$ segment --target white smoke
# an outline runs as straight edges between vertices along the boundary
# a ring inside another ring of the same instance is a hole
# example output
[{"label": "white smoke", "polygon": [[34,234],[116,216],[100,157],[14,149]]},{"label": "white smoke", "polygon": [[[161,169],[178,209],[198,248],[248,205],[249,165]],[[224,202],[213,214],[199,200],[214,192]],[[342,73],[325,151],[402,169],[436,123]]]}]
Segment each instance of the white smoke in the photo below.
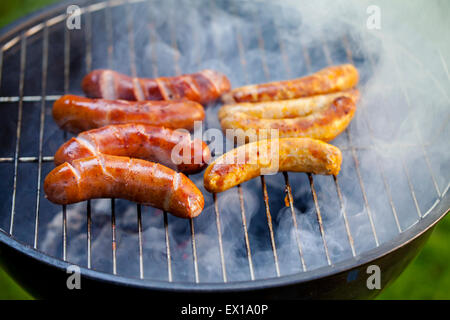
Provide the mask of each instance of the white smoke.
[{"label": "white smoke", "polygon": [[[355,117],[348,130],[331,143],[342,148],[344,157],[341,173],[337,181],[342,193],[342,204],[333,178],[315,176],[314,180],[325,238],[321,236],[316,209],[307,174],[289,174],[294,200],[294,211],[299,229],[295,230],[290,208],[285,205],[285,182],[282,174],[266,178],[274,238],[281,275],[303,271],[297,238],[299,239],[306,269],[310,270],[327,265],[326,244],[331,264],[359,254],[391,240],[419,220],[446,189],[450,180],[449,159],[449,86],[450,43],[443,38],[450,27],[448,18],[449,5],[448,1],[282,1],[278,3],[258,1],[240,1],[222,2],[192,1],[154,1],[130,4],[131,12],[140,18],[132,20],[135,35],[135,50],[138,76],[154,77],[152,62],[157,62],[159,75],[174,75],[178,67],[183,74],[205,68],[213,68],[226,74],[234,86],[298,77],[333,64],[354,62],[360,72],[361,99]],[[251,277],[238,189],[234,188],[217,196],[227,281],[246,280]],[[276,271],[262,194],[261,180],[257,178],[242,185],[245,214],[255,278],[275,277]],[[204,194],[206,202],[204,212],[194,222],[196,252],[200,282],[222,282],[222,265],[213,196],[203,189],[202,173],[191,177]],[[144,228],[144,273],[146,277],[161,280],[168,279],[163,214],[146,208],[142,213]],[[116,207],[118,241],[117,252],[119,274],[138,277],[139,271],[136,207],[133,203]],[[189,221],[168,217],[172,272],[174,281],[194,281],[193,247]],[[110,252],[111,224],[96,225],[92,247],[96,252],[92,267],[111,272],[111,253],[100,252],[100,247]],[[129,42],[122,22],[115,25],[114,68],[129,64]],[[61,236],[61,229],[48,225],[47,238],[42,240],[42,249],[52,251],[51,244]],[[368,6],[376,6],[380,14],[380,29],[367,29]],[[81,243],[69,242],[69,258],[82,264],[86,254],[78,254],[85,238],[80,236]],[[219,103],[206,109],[208,128],[219,128],[217,117]],[[85,225],[70,223],[68,236],[74,238],[86,231]],[[110,207],[93,202],[93,221],[99,213],[108,217]],[[114,21],[124,20],[125,9],[119,6],[112,11]],[[93,43],[93,50],[103,50],[107,43]],[[85,209],[68,214],[85,216]],[[354,249],[347,233],[346,220],[354,245]],[[104,13],[100,12],[92,19],[100,19]],[[151,37],[151,24],[157,36]],[[346,49],[351,51],[350,61]]]}]

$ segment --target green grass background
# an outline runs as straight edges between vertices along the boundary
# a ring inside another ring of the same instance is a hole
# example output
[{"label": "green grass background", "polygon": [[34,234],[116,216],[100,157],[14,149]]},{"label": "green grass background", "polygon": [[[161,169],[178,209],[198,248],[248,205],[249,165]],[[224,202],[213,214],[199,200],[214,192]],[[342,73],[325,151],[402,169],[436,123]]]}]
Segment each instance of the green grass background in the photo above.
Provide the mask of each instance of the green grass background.
[{"label": "green grass background", "polygon": [[[382,292],[378,299],[450,299],[450,269],[449,265],[450,259],[449,237],[450,233],[450,216],[446,216],[439,224],[424,248],[419,255],[393,284]],[[55,3],[55,0],[0,0],[0,27],[4,26],[20,17],[51,3]],[[31,299],[32,297],[19,286],[0,268],[0,299]]]}]

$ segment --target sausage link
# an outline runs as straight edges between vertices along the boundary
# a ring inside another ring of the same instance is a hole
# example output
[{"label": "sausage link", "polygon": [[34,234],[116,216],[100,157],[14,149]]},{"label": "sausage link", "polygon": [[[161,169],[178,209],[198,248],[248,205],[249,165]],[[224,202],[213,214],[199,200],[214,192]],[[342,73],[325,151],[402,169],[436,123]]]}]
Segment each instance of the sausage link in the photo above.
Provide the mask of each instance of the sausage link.
[{"label": "sausage link", "polygon": [[[347,91],[298,99],[268,102],[254,103],[243,103],[232,105],[225,105],[219,111],[219,119],[223,130],[230,129],[240,129],[244,130],[253,129],[258,136],[261,130],[276,129],[279,133],[279,137],[308,137],[325,141],[329,141],[333,139],[343,131],[348,125],[352,119],[356,110],[356,102],[359,97],[359,92],[355,89]],[[236,135],[245,134],[245,132],[235,130]]]},{"label": "sausage link", "polygon": [[186,99],[198,102],[204,104],[215,100],[224,93],[230,90],[231,85],[227,77],[219,72],[211,70],[203,70],[196,73],[183,75],[174,77],[146,78],[133,78],[123,74],[110,70],[99,69],[91,72],[85,76],[82,82],[82,88],[86,95],[92,98],[101,98],[113,100],[117,99],[134,100],[169,100]]},{"label": "sausage link", "polygon": [[[140,124],[125,124],[123,125],[112,125],[83,132],[76,137],[72,138],[61,146],[55,154],[54,161],[56,166],[66,162],[72,163],[76,159],[97,155],[102,153],[111,155],[122,156],[126,156],[160,163],[172,169],[189,174],[200,172],[209,161],[210,157],[210,152],[208,146],[203,141],[196,139],[191,141],[191,135],[183,131],[175,131],[170,129]],[[176,147],[174,155],[171,154]]]},{"label": "sausage link", "polygon": [[339,173],[342,160],[342,155],[340,150],[336,147],[318,140],[307,138],[284,138],[280,139],[269,139],[245,144],[224,154],[209,165],[204,174],[204,186],[209,192],[216,193],[227,190],[237,185],[261,175],[262,169],[274,170],[275,172],[284,171],[305,172],[326,175],[336,175]]},{"label": "sausage link", "polygon": [[93,99],[81,97],[73,95],[64,95],[55,102],[53,108],[53,115],[54,119],[59,126],[64,129],[75,133],[112,124],[139,123],[165,127],[174,129],[183,128],[190,130],[194,127],[194,122],[203,120],[205,116],[204,108],[199,103],[192,101],[135,101],[115,100]]},{"label": "sausage link", "polygon": [[51,202],[62,205],[74,203],[96,198],[120,198],[155,207],[169,212],[178,217],[185,218],[193,218],[200,214],[204,206],[204,199],[201,192],[190,179],[181,173],[176,172],[162,165],[144,160],[107,155],[100,155],[74,160],[71,164],[66,162],[52,170],[45,179],[44,184],[45,195]]},{"label": "sausage link", "polygon": [[291,80],[244,86],[233,90],[223,96],[223,100],[227,103],[240,102],[251,102],[268,101],[292,99],[314,95],[330,93],[352,88],[357,84],[359,78],[357,69],[352,64],[343,64],[345,65],[334,66],[323,69],[313,74],[300,78]]}]

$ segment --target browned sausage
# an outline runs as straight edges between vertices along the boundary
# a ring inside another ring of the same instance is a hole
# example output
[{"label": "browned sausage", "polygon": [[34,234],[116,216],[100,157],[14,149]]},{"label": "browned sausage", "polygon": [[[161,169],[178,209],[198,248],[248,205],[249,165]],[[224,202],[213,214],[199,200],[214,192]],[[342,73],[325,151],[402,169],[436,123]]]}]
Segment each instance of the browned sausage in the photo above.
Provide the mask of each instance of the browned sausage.
[{"label": "browned sausage", "polygon": [[192,101],[135,101],[115,100],[93,99],[81,97],[73,95],[64,95],[55,102],[53,108],[53,117],[57,124],[64,129],[75,133],[112,124],[139,123],[166,127],[175,129],[180,128],[184,128],[190,130],[194,127],[194,122],[203,120],[205,116],[204,108],[199,103]]},{"label": "browned sausage", "polygon": [[192,181],[182,174],[159,164],[139,159],[106,155],[99,155],[75,160],[70,164],[66,162],[52,170],[44,180],[44,189],[46,197],[54,203],[64,205],[96,198],[121,198],[162,209],[182,218],[193,218],[200,214],[204,206],[204,199],[201,192]]},{"label": "browned sausage", "polygon": [[325,141],[330,141],[346,129],[354,115],[356,110],[356,102],[360,96],[357,88],[336,93],[307,97],[296,99],[269,102],[251,103],[242,103],[227,105],[223,106],[219,111],[219,120],[224,131],[228,129],[242,129],[241,131],[236,130],[236,135],[243,134],[249,129],[253,129],[258,136],[260,130],[274,129],[278,130],[279,137],[308,137]]},{"label": "browned sausage", "polygon": [[209,192],[216,193],[224,191],[244,182],[266,173],[262,170],[268,170],[272,173],[279,171],[285,171],[304,172],[327,175],[336,175],[339,173],[342,160],[342,155],[340,150],[334,146],[318,140],[307,138],[284,138],[280,139],[269,139],[245,144],[222,155],[209,165],[204,174],[204,186]]},{"label": "browned sausage", "polygon": [[[57,166],[65,162],[71,163],[77,159],[97,155],[101,153],[106,154],[120,156],[125,156],[157,162],[175,170],[190,174],[198,172],[202,170],[210,158],[210,152],[208,146],[203,141],[196,139],[191,141],[191,135],[183,131],[175,131],[170,129],[140,124],[125,124],[123,125],[112,125],[83,132],[76,137],[72,138],[61,146],[55,154],[54,161]],[[175,153],[172,157],[172,149]]]},{"label": "browned sausage", "polygon": [[224,93],[230,90],[231,85],[227,77],[219,72],[211,70],[203,70],[196,73],[183,75],[174,77],[146,78],[133,78],[123,74],[110,70],[94,70],[84,77],[82,84],[83,90],[87,96],[94,98],[136,100],[169,100],[186,99],[198,102],[204,104],[215,100]]},{"label": "browned sausage", "polygon": [[291,80],[252,85],[237,88],[228,93],[223,96],[223,100],[228,103],[239,102],[251,102],[268,101],[292,99],[297,98],[321,94],[330,93],[352,88],[357,84],[359,78],[357,69],[351,64],[334,66],[323,69],[313,74],[300,78]]}]

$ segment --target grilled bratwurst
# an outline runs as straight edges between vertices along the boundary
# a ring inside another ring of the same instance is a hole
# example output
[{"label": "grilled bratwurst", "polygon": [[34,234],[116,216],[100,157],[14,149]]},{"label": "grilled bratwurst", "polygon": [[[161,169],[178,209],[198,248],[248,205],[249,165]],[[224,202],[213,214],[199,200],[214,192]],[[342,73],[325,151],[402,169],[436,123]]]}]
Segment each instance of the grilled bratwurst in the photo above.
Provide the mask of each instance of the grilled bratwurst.
[{"label": "grilled bratwurst", "polygon": [[53,115],[54,119],[59,126],[64,129],[75,133],[112,124],[139,123],[165,127],[175,129],[182,128],[190,130],[194,128],[194,122],[203,120],[205,116],[204,108],[199,103],[192,101],[135,101],[115,100],[93,99],[81,97],[73,95],[66,95],[55,101],[53,108]]},{"label": "grilled bratwurst", "polygon": [[251,102],[268,101],[292,99],[315,95],[335,92],[352,88],[357,84],[359,76],[356,68],[350,64],[335,66],[325,68],[313,74],[297,79],[245,86],[234,89],[223,96],[223,100],[227,103],[240,102]]},{"label": "grilled bratwurst", "polygon": [[83,132],[76,137],[72,138],[61,146],[55,154],[54,161],[57,166],[65,162],[71,162],[77,159],[97,155],[102,153],[111,155],[126,156],[160,163],[172,169],[189,174],[195,173],[201,171],[209,161],[210,157],[210,152],[208,146],[203,141],[196,139],[192,139],[189,133],[182,131],[178,131],[165,128],[141,124],[125,124],[123,125],[112,125]]},{"label": "grilled bratwurst", "polygon": [[[254,103],[241,103],[225,105],[219,110],[218,116],[223,130],[230,129],[240,129],[244,130],[253,129],[259,137],[259,130],[277,129],[279,133],[279,137],[308,137],[325,141],[331,141],[344,130],[353,118],[356,108],[356,102],[359,96],[358,89],[351,89],[346,91],[335,93],[302,98],[297,99]],[[245,134],[245,132],[240,131],[236,131],[236,135]]]},{"label": "grilled bratwurst", "polygon": [[246,144],[234,149],[218,158],[212,163],[207,168],[204,175],[204,186],[209,192],[216,193],[224,191],[244,182],[254,178],[262,174],[264,170],[304,172],[326,175],[336,175],[339,173],[342,160],[342,155],[340,150],[336,147],[321,141],[308,138],[283,138],[274,140],[262,140]]},{"label": "grilled bratwurst", "polygon": [[203,209],[204,203],[203,195],[193,182],[184,175],[157,163],[132,158],[107,155],[98,155],[90,157],[74,160],[71,164],[66,162],[52,170],[45,179],[44,184],[45,195],[51,201],[57,204],[65,205],[96,198],[120,198],[155,207],[169,212],[178,217],[185,218],[192,218],[198,216]]},{"label": "grilled bratwurst", "polygon": [[230,90],[230,83],[227,77],[219,72],[211,70],[203,70],[196,73],[177,76],[173,77],[147,78],[133,78],[123,74],[110,70],[94,70],[84,77],[82,84],[83,90],[87,96],[94,98],[136,100],[169,100],[186,99],[198,102],[204,104],[215,100],[224,93]]}]

